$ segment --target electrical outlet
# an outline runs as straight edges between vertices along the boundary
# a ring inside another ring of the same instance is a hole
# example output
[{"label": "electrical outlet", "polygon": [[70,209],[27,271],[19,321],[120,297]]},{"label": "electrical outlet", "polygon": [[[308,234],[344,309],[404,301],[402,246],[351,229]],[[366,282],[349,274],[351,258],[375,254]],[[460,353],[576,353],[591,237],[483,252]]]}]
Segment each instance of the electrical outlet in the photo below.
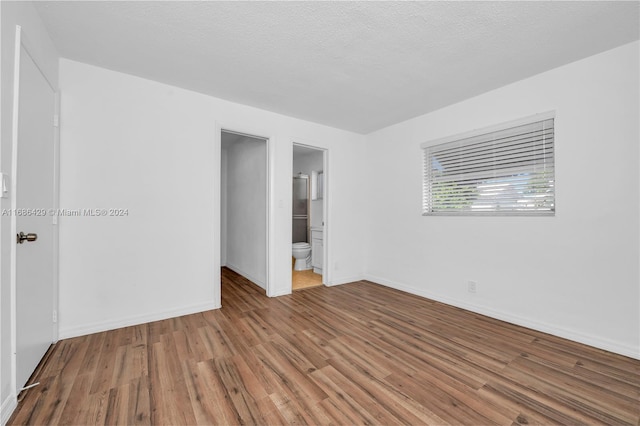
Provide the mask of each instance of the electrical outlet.
[{"label": "electrical outlet", "polygon": [[468,281],[468,292],[471,293],[476,293],[477,289],[477,283],[474,281]]}]

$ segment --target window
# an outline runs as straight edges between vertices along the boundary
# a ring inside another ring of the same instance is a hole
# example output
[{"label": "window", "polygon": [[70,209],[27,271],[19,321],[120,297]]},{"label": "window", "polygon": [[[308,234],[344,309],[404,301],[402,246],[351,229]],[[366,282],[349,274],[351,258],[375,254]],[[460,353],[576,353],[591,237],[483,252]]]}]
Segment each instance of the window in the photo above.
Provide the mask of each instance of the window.
[{"label": "window", "polygon": [[423,144],[424,160],[423,189],[423,215],[529,215],[555,215],[554,140],[554,113],[546,113],[492,127]]}]

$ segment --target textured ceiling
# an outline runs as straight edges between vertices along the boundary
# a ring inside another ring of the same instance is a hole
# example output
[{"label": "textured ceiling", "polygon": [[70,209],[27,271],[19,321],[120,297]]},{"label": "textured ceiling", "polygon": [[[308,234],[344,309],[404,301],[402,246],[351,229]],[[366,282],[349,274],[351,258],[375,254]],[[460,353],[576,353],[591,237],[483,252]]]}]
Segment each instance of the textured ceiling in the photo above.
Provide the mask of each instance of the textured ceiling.
[{"label": "textured ceiling", "polygon": [[63,57],[151,79],[240,103],[364,134],[428,112],[544,71],[638,39],[639,35],[639,2],[583,2],[577,1],[495,2],[142,2],[46,1],[35,5]]}]

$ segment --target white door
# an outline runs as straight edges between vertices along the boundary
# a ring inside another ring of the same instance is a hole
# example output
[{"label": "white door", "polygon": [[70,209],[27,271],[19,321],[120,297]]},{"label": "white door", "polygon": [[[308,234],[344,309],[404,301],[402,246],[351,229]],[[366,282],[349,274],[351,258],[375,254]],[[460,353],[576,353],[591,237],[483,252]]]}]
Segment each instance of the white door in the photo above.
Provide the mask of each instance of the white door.
[{"label": "white door", "polygon": [[17,148],[14,160],[16,232],[37,235],[37,240],[16,243],[15,297],[16,387],[18,391],[24,386],[54,339],[53,325],[54,283],[54,233],[50,209],[54,208],[54,136],[55,92],[21,43],[20,52],[18,89]]}]

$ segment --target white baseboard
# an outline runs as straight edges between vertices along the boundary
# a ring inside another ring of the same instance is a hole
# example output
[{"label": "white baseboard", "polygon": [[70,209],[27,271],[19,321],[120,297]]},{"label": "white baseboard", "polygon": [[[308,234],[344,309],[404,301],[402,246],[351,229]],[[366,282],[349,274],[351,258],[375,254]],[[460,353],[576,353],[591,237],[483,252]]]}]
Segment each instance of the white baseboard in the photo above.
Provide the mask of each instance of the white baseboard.
[{"label": "white baseboard", "polygon": [[17,406],[17,398],[15,394],[10,394],[5,399],[0,407],[0,425],[4,426],[6,424],[13,413]]},{"label": "white baseboard", "polygon": [[231,270],[244,277],[248,279],[260,287],[266,290],[266,286],[265,281],[258,278],[247,273],[240,268],[237,267],[228,263],[227,263],[226,267]]},{"label": "white baseboard", "polygon": [[544,322],[481,306],[450,298],[440,296],[421,289],[414,288],[408,285],[389,280],[379,277],[368,275],[364,278],[372,282],[453,306],[510,323],[553,335],[587,345],[636,359],[640,359],[640,348],[635,347],[622,343],[560,327]]},{"label": "white baseboard", "polygon": [[324,285],[328,286],[334,286],[346,284],[356,282],[365,279],[363,276],[359,276],[355,277],[341,278],[331,280],[331,282],[327,284]]},{"label": "white baseboard", "polygon": [[203,303],[164,311],[132,316],[125,318],[114,320],[79,325],[66,328],[60,327],[59,332],[59,338],[63,339],[81,336],[119,328],[137,325],[166,319],[221,308],[212,302]]},{"label": "white baseboard", "polygon": [[278,297],[286,295],[288,295],[292,294],[292,291],[290,290],[283,290],[281,291],[276,293],[269,296],[270,297]]}]

